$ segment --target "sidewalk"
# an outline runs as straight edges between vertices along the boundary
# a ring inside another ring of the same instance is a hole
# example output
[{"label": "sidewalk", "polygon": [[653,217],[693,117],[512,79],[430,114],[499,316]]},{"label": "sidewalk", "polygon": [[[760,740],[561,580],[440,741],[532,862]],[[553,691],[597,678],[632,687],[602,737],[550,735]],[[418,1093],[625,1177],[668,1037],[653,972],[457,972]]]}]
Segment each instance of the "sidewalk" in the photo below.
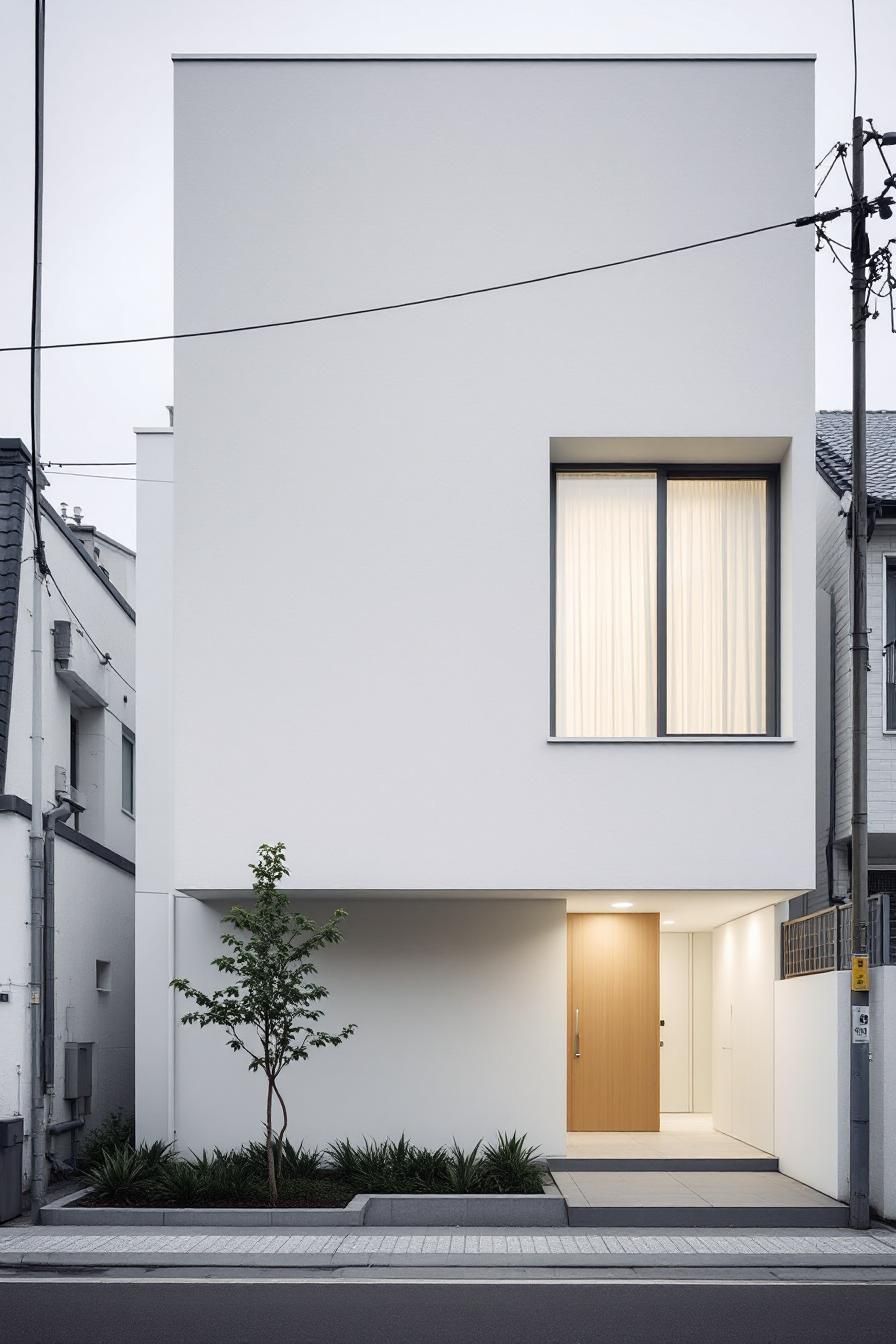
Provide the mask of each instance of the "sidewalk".
[{"label": "sidewalk", "polygon": [[0,1232],[0,1268],[237,1267],[263,1268],[460,1267],[639,1267],[714,1266],[882,1267],[896,1269],[896,1231],[881,1228],[862,1233],[840,1230],[809,1233],[804,1229],[749,1233],[715,1228],[693,1229],[686,1234],[660,1230],[566,1231],[478,1229],[474,1232],[418,1229],[363,1230],[321,1229],[286,1234],[278,1230],[198,1229],[174,1233],[165,1229],[130,1229],[125,1226],[103,1233],[37,1228]]}]

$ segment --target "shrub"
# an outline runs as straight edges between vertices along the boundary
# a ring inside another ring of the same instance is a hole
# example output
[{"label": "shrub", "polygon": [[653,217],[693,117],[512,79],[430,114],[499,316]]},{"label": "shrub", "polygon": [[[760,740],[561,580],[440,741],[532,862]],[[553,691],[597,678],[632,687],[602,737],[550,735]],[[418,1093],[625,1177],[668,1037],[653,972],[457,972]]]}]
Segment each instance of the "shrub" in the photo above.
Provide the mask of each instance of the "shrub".
[{"label": "shrub", "polygon": [[130,1205],[139,1204],[151,1193],[155,1173],[147,1164],[145,1157],[128,1145],[108,1149],[97,1163],[90,1168],[87,1174],[93,1188],[93,1197],[101,1202]]},{"label": "shrub", "polygon": [[319,1176],[323,1163],[323,1155],[318,1148],[306,1149],[301,1142],[298,1148],[293,1147],[288,1139],[284,1137],[280,1158],[280,1168],[285,1180],[311,1179]]},{"label": "shrub", "polygon": [[357,1190],[372,1193],[386,1193],[439,1192],[447,1187],[449,1179],[449,1154],[443,1147],[432,1150],[415,1146],[403,1134],[398,1140],[378,1142],[367,1139],[357,1146],[347,1139],[334,1142],[326,1150],[327,1167],[335,1179],[351,1185]]},{"label": "shrub", "polygon": [[[342,1206],[356,1193],[479,1193],[537,1194],[544,1188],[537,1148],[526,1144],[526,1135],[499,1133],[495,1142],[484,1146],[481,1140],[467,1151],[454,1141],[450,1149],[417,1147],[403,1134],[396,1140],[334,1141],[324,1152],[301,1144],[296,1148],[284,1139],[279,1155],[277,1174],[283,1200],[291,1204]],[[136,1146],[129,1142],[107,1147],[88,1173],[97,1203],[132,1205],[146,1202],[182,1206],[264,1204],[267,1191],[267,1144],[257,1141],[237,1150],[211,1149],[182,1158],[173,1154],[171,1145],[161,1140]]]},{"label": "shrub", "polygon": [[91,1168],[99,1164],[107,1151],[134,1145],[134,1119],[126,1116],[122,1108],[114,1111],[79,1143],[75,1165],[80,1170],[86,1172]]},{"label": "shrub", "polygon": [[448,1173],[447,1188],[450,1193],[476,1193],[482,1189],[482,1165],[479,1155],[481,1140],[469,1152],[465,1152],[455,1141],[448,1155]]},{"label": "shrub", "polygon": [[525,1143],[526,1135],[518,1136],[515,1131],[512,1135],[499,1132],[496,1143],[485,1146],[482,1157],[482,1175],[484,1188],[500,1193],[541,1193],[543,1189],[543,1170],[538,1161],[538,1149]]}]

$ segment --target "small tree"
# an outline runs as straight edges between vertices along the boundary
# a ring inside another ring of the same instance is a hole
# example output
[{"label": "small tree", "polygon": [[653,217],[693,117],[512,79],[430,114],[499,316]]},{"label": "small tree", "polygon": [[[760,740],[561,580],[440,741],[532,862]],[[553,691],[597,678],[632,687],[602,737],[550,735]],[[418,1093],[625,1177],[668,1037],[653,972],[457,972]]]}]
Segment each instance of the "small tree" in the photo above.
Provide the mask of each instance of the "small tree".
[{"label": "small tree", "polygon": [[[249,865],[254,877],[255,902],[250,908],[233,907],[222,922],[235,930],[222,932],[221,941],[229,950],[212,962],[230,981],[209,994],[192,986],[184,977],[172,980],[171,985],[198,1005],[182,1017],[182,1023],[221,1026],[228,1035],[231,1050],[249,1055],[249,1072],[263,1071],[267,1085],[265,1133],[267,1174],[272,1206],[277,1203],[280,1156],[288,1121],[287,1109],[278,1082],[281,1072],[290,1062],[307,1059],[310,1049],[340,1044],[356,1030],[353,1023],[334,1034],[316,1028],[324,1012],[318,1005],[329,995],[327,989],[312,979],[318,973],[310,957],[325,945],[338,943],[343,938],[339,926],[347,911],[338,908],[328,922],[321,925],[290,909],[288,897],[277,886],[287,872],[284,843],[260,845],[258,863]],[[275,1139],[273,1123],[273,1102],[276,1095],[283,1120]]]}]

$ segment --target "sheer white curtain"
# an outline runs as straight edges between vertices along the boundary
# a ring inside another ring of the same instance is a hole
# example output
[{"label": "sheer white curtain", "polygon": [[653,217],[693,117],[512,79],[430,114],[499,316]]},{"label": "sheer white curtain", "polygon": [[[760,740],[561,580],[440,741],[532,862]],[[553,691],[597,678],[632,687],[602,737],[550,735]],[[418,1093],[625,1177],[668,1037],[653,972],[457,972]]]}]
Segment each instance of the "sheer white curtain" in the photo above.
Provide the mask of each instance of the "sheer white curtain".
[{"label": "sheer white curtain", "polygon": [[556,476],[556,640],[555,729],[557,736],[653,736],[656,732],[656,479],[648,473],[569,473]]},{"label": "sheer white curtain", "polygon": [[767,494],[765,480],[670,479],[667,488],[667,729],[668,733],[759,734],[766,732],[766,684]]}]

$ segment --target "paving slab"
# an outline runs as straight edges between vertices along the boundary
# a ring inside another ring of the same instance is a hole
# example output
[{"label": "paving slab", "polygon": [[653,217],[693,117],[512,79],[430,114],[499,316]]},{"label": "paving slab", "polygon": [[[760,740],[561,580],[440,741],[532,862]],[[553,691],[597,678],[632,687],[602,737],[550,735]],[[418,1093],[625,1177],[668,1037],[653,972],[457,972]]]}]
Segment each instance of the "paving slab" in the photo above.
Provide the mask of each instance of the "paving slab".
[{"label": "paving slab", "polygon": [[790,1226],[821,1227],[845,1226],[849,1218],[846,1206],[775,1171],[652,1171],[581,1170],[552,1172],[554,1180],[567,1202],[570,1226],[655,1225],[688,1227],[699,1225],[734,1227]]},{"label": "paving slab", "polygon": [[40,1268],[184,1267],[317,1268],[490,1266],[549,1267],[800,1266],[878,1266],[896,1271],[896,1231],[878,1228],[865,1233],[842,1230],[808,1232],[783,1228],[773,1232],[719,1232],[703,1225],[685,1233],[662,1229],[615,1228],[555,1231],[541,1228],[476,1230],[416,1229],[365,1232],[340,1229],[286,1233],[281,1229],[193,1231],[172,1232],[161,1229],[118,1230],[106,1235],[49,1228],[0,1233],[0,1271]]}]

